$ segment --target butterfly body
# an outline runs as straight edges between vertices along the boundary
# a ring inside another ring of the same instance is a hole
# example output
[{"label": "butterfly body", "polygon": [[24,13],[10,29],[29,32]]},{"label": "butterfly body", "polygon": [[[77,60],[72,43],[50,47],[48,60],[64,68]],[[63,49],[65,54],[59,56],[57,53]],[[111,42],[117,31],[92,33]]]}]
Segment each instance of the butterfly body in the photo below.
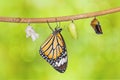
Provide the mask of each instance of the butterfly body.
[{"label": "butterfly body", "polygon": [[65,71],[67,67],[68,60],[67,55],[66,45],[64,40],[60,32],[62,31],[62,28],[55,28],[55,30],[53,32],[43,44],[40,48],[40,55],[51,65],[52,65],[53,68],[62,73],[65,72]]}]

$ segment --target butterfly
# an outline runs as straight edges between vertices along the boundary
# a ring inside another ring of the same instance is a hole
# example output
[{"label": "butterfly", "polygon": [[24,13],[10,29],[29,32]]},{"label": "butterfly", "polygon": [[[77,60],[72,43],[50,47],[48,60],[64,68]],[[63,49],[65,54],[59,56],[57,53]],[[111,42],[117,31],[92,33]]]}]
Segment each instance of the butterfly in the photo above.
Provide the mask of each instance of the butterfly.
[{"label": "butterfly", "polygon": [[97,34],[103,34],[101,26],[99,21],[95,18],[91,21],[91,26],[92,26],[96,33]]},{"label": "butterfly", "polygon": [[42,57],[51,65],[52,65],[52,67],[56,70],[61,73],[64,73],[67,67],[68,60],[66,46],[64,39],[61,34],[60,32],[62,31],[62,28],[58,27],[55,28],[55,30],[52,29],[49,23],[48,24],[49,28],[53,31],[51,35],[50,33],[50,35],[47,39],[41,46],[39,52]]}]

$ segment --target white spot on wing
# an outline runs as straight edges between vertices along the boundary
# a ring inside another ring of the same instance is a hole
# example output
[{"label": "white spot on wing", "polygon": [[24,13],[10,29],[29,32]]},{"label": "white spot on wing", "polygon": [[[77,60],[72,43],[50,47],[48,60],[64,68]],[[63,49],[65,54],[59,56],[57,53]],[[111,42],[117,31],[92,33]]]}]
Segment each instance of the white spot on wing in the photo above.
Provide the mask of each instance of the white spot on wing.
[{"label": "white spot on wing", "polygon": [[67,57],[64,57],[66,58],[62,58],[59,62],[56,62],[56,64],[58,67],[62,65],[67,62]]}]

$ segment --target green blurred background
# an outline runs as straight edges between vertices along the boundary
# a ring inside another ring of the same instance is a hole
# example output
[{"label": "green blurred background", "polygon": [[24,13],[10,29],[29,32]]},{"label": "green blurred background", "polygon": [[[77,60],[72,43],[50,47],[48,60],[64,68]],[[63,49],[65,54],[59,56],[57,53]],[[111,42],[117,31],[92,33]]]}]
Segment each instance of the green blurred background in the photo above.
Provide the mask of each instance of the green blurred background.
[{"label": "green blurred background", "polygon": [[[97,35],[93,30],[90,25],[90,23],[93,18],[83,19],[75,21],[76,26],[77,28],[78,38],[77,40],[73,39],[68,31],[67,26],[68,26],[70,22],[63,22],[62,21],[61,26],[63,29],[62,34],[65,40],[67,47],[69,60],[68,65],[66,72],[62,74],[54,70],[39,54],[39,50],[40,46],[45,40],[49,35],[51,31],[46,23],[32,24],[31,24],[37,33],[39,33],[40,37],[34,43],[30,38],[26,38],[25,30],[27,26],[27,22],[26,24],[20,23],[8,23],[0,22],[0,80],[116,80],[114,79],[120,80],[120,13],[113,13],[115,14],[111,14],[97,17],[97,18],[100,22],[102,26],[103,31],[104,35]],[[118,7],[120,6],[120,0],[107,0],[103,1],[99,0],[0,0],[0,16],[19,17],[34,18],[49,17],[53,17],[71,15],[97,11],[113,8]],[[52,26],[55,27],[55,23],[51,23]]]}]

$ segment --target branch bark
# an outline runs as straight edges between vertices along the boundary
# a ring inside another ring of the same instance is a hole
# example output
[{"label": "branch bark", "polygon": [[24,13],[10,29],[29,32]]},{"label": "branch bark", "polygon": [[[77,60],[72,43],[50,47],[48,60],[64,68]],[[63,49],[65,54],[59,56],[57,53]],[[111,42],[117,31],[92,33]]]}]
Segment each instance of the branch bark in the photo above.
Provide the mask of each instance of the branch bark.
[{"label": "branch bark", "polygon": [[105,15],[117,12],[120,12],[120,7],[116,8],[115,8],[107,10],[100,11],[88,13],[75,15],[66,16],[56,17],[41,18],[22,18],[8,17],[0,17],[0,22],[4,22],[19,23],[47,23],[47,21],[50,22],[56,22],[56,20],[59,22],[61,22],[75,20],[83,19],[88,18],[99,16]]}]

